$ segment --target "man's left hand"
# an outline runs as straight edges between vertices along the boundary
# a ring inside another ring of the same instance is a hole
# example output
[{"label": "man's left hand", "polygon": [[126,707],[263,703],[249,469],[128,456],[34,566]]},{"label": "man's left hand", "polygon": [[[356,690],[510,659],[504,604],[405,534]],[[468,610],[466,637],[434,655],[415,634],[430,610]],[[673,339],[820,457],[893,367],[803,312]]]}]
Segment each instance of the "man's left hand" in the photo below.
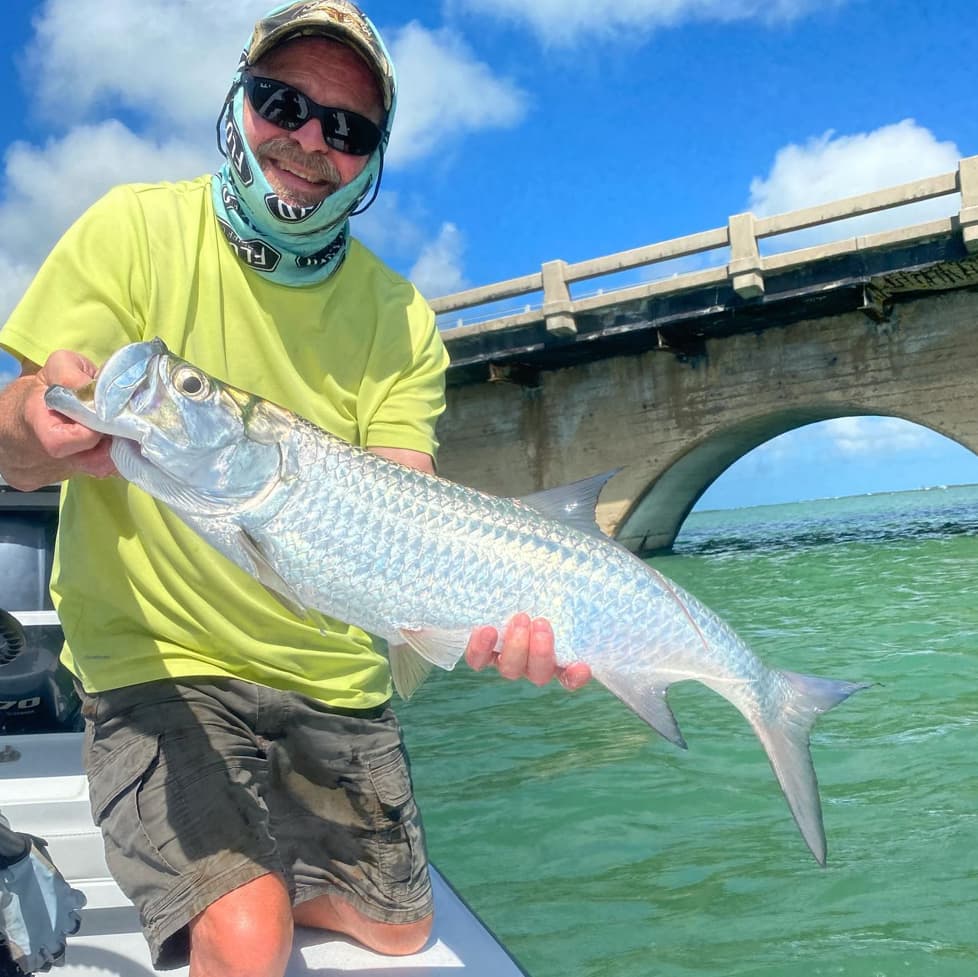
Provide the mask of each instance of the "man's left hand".
[{"label": "man's left hand", "polygon": [[555,679],[568,690],[577,690],[591,679],[590,666],[580,661],[564,667],[557,666],[553,631],[549,622],[543,618],[530,619],[529,615],[520,612],[509,621],[498,649],[499,637],[497,629],[491,626],[484,626],[474,630],[467,645],[465,659],[476,672],[490,666],[495,667],[504,678],[515,680],[524,677],[536,686],[542,686]]}]

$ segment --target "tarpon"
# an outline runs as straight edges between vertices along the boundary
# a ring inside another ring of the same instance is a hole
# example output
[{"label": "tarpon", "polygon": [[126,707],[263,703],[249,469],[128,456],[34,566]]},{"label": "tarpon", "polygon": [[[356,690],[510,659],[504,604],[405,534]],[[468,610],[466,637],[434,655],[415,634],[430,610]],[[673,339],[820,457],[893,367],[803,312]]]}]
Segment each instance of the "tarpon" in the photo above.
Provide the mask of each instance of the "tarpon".
[{"label": "tarpon", "polygon": [[697,680],[723,696],[744,715],[761,741],[803,837],[818,862],[825,864],[826,847],[817,782],[810,754],[809,734],[817,716],[866,686],[767,668],[725,622],[684,590],[598,530],[593,507],[609,474],[521,499],[499,498],[396,463],[343,441],[283,408],[222,382],[169,352],[160,339],[126,346],[110,357],[86,393],[51,386],[45,395],[48,407],[113,438],[110,454],[120,474],[167,506],[227,557],[258,579],[293,613],[303,617],[325,615],[359,627],[388,641],[394,686],[409,696],[431,667],[454,668],[474,627],[491,623],[501,631],[517,611],[550,620],[559,664],[586,661],[594,677],[669,741],[686,746],[665,694],[676,681]]}]

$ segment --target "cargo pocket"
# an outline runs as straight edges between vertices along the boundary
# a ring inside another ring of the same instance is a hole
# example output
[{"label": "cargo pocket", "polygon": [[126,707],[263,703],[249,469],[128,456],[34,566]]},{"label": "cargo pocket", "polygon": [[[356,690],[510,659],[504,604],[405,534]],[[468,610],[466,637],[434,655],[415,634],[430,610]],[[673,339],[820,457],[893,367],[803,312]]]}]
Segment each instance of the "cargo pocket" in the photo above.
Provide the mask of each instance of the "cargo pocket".
[{"label": "cargo pocket", "polygon": [[382,887],[390,896],[399,897],[412,891],[424,875],[426,866],[425,844],[420,815],[412,793],[409,769],[402,749],[398,746],[391,752],[371,762],[368,767],[370,780],[379,801],[382,815],[378,833],[378,861],[382,877],[379,881]]},{"label": "cargo pocket", "polygon": [[136,736],[108,752],[91,766],[89,773],[89,793],[93,817],[97,825],[101,826],[104,820],[110,817],[125,795],[135,788],[158,758],[159,750],[158,736]]},{"label": "cargo pocket", "polygon": [[[155,735],[137,735],[102,753],[89,768],[89,792],[93,818],[102,831],[107,865],[123,892],[139,906],[143,892],[161,876],[171,876],[178,872],[164,857],[146,829],[139,807],[139,796],[141,788],[157,767],[159,760],[159,737]],[[96,752],[101,744],[95,744]]]},{"label": "cargo pocket", "polygon": [[403,753],[399,746],[390,753],[370,763],[368,770],[371,781],[384,808],[388,810],[402,807],[411,798],[411,783],[406,761]]}]

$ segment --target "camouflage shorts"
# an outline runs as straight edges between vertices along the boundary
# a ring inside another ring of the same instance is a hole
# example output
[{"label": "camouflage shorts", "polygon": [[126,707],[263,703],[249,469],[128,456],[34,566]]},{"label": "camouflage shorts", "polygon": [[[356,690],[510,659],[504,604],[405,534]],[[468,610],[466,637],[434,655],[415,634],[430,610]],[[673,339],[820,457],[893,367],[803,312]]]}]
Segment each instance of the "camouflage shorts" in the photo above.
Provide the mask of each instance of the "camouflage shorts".
[{"label": "camouflage shorts", "polygon": [[368,711],[333,710],[305,697],[236,680],[157,681],[94,695],[81,693],[86,720],[85,755],[93,814],[102,831],[108,864],[120,887],[136,906],[157,968],[184,966],[189,954],[188,923],[217,898],[270,871],[286,879],[295,905],[326,892],[338,893],[369,918],[392,923],[410,923],[427,916],[432,909],[423,827],[413,795],[408,761],[395,715],[387,706]]}]

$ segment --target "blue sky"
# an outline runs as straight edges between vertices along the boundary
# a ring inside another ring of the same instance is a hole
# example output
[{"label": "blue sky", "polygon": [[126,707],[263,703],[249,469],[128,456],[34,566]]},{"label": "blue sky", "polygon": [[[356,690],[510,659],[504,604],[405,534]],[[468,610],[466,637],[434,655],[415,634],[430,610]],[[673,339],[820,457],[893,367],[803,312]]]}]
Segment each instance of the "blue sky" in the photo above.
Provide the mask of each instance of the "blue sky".
[{"label": "blue sky", "polygon": [[[412,3],[375,0],[363,6],[389,41],[400,76],[400,106],[382,196],[355,230],[396,269],[413,277],[429,296],[528,273],[553,258],[578,261],[722,225],[733,212],[774,213],[954,169],[958,158],[978,153],[974,58],[978,37],[973,0],[472,0]],[[6,110],[0,117],[0,322],[58,235],[96,197],[118,181],[190,178],[216,166],[213,121],[250,25],[269,3],[246,0],[7,0],[0,67]],[[707,492],[702,505],[725,506],[978,481],[978,459],[971,452],[903,421],[863,419],[840,420],[782,436],[738,462]],[[948,203],[936,202],[930,212],[947,213]]]}]

